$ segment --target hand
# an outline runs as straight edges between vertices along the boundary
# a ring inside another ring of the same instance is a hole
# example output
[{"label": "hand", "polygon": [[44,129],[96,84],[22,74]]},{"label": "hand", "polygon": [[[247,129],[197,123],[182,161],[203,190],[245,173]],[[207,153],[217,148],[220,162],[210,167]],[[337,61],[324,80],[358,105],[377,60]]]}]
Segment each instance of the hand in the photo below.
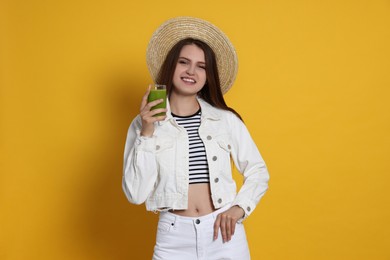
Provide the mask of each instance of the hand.
[{"label": "hand", "polygon": [[232,236],[234,235],[236,224],[239,219],[243,217],[245,213],[243,209],[239,206],[235,205],[228,210],[219,214],[214,224],[214,239],[215,241],[218,237],[218,233],[219,227],[221,230],[222,238],[224,243],[230,241]]},{"label": "hand", "polygon": [[140,108],[140,114],[142,121],[141,137],[142,136],[152,136],[154,131],[154,122],[158,121],[162,121],[166,119],[166,115],[162,116],[153,116],[159,113],[164,113],[168,110],[166,109],[161,108],[159,109],[151,110],[152,107],[158,104],[163,102],[163,99],[156,100],[149,103],[147,103],[147,99],[150,92],[150,86],[143,97]]}]

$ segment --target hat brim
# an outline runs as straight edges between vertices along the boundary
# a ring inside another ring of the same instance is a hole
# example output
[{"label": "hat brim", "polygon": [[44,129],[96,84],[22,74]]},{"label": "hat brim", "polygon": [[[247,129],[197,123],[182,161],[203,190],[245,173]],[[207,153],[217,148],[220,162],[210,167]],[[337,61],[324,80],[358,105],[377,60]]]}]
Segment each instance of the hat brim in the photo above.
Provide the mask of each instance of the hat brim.
[{"label": "hat brim", "polygon": [[218,28],[212,24],[202,19],[190,17],[176,17],[164,22],[153,34],[147,48],[146,58],[148,69],[154,81],[156,81],[160,69],[170,49],[180,40],[188,38],[193,38],[202,41],[211,47],[216,56],[218,71],[222,93],[225,94],[232,86],[236,77],[238,69],[238,61],[235,49],[225,34]]}]

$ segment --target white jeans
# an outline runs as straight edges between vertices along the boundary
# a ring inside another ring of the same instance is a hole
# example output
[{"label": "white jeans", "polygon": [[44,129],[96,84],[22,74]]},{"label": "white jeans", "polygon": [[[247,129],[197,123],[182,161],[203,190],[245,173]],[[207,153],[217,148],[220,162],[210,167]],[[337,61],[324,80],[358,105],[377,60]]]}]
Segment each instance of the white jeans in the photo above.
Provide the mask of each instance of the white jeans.
[{"label": "white jeans", "polygon": [[222,236],[219,229],[218,239],[213,242],[213,225],[218,214],[229,209],[230,206],[226,206],[210,214],[198,218],[188,217],[184,217],[168,212],[161,212],[159,219],[157,231],[156,243],[154,250],[153,260],[220,260],[224,259],[237,260],[250,260],[250,255],[243,224],[236,223],[235,233],[230,241],[225,243],[222,242]]}]

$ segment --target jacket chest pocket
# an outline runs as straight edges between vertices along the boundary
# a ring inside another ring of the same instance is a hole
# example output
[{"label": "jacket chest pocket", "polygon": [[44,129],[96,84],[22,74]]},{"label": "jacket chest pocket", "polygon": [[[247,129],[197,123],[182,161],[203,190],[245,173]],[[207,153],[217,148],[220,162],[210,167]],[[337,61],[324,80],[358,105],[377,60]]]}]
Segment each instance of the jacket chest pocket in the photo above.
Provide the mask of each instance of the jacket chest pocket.
[{"label": "jacket chest pocket", "polygon": [[231,153],[232,147],[228,141],[226,140],[218,140],[217,143],[217,148],[219,152],[219,154],[218,156],[220,168],[223,173],[226,174],[230,175],[231,173]]}]

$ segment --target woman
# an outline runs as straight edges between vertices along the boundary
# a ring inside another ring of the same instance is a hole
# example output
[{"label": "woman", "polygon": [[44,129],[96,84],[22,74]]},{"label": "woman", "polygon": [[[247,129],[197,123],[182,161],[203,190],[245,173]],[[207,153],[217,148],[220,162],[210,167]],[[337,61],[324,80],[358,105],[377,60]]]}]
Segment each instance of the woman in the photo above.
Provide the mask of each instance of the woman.
[{"label": "woman", "polygon": [[[145,93],[141,105],[140,113],[133,121],[128,132],[124,157],[123,189],[130,202],[137,204],[146,203],[147,210],[160,212],[156,242],[153,259],[250,259],[249,251],[242,221],[250,215],[267,189],[269,176],[266,166],[238,113],[226,105],[223,96],[233,84],[237,71],[237,59],[235,51],[227,37],[216,27],[208,22],[196,18],[178,17],[167,21],[156,30],[148,46],[147,55],[148,68],[157,83],[166,85],[168,94],[167,109],[150,109],[163,100],[146,103],[150,89]],[[244,175],[244,182],[238,194],[233,180],[230,158],[234,161],[236,167]],[[166,112],[166,116],[155,116],[162,112]]]}]

